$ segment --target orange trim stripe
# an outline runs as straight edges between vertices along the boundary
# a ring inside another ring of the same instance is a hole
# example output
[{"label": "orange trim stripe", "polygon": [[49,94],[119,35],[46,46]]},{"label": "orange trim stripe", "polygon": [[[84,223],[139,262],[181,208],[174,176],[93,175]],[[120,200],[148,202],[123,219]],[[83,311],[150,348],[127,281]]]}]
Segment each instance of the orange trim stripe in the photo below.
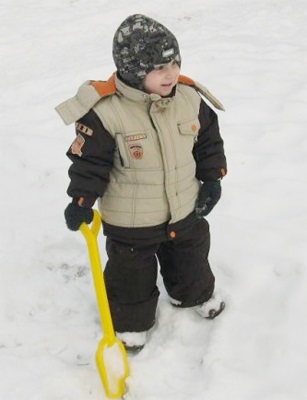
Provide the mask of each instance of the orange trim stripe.
[{"label": "orange trim stripe", "polygon": [[[116,92],[115,77],[115,73],[107,80],[109,81],[92,81],[91,84],[96,90],[101,97],[105,97],[115,93]],[[180,83],[186,84],[190,86],[194,86],[195,85],[195,81],[188,77],[183,75],[180,75],[178,81]]]},{"label": "orange trim stripe", "polygon": [[178,81],[180,83],[186,84],[191,86],[195,85],[195,81],[188,77],[183,75],[180,75]]},{"label": "orange trim stripe", "polygon": [[92,81],[91,84],[96,90],[101,97],[105,97],[115,93],[116,92],[115,77],[115,73],[107,80],[109,81]]}]

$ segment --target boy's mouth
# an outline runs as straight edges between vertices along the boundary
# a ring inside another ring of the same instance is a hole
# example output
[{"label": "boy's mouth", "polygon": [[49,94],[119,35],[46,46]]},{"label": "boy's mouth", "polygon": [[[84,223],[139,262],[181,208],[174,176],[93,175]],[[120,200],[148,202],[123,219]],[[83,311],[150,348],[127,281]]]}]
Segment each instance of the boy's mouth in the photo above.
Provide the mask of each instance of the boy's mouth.
[{"label": "boy's mouth", "polygon": [[173,84],[171,83],[167,83],[169,84],[162,84],[161,86],[165,88],[171,88]]}]

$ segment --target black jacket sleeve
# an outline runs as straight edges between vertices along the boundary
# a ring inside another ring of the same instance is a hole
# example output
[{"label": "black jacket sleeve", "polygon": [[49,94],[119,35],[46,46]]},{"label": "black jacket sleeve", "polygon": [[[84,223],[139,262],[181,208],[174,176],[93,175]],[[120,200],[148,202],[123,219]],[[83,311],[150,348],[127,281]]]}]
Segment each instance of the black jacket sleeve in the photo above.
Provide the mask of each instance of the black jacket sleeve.
[{"label": "black jacket sleeve", "polygon": [[216,180],[223,177],[227,172],[226,158],[224,152],[224,145],[220,133],[217,114],[202,100],[200,106],[199,114],[200,128],[197,141],[194,146],[193,153],[196,163],[196,176],[200,181],[211,180]]},{"label": "black jacket sleeve", "polygon": [[76,137],[66,154],[72,162],[68,172],[70,179],[70,183],[67,190],[67,194],[72,197],[77,199],[81,197],[87,198],[91,198],[95,201],[98,197],[102,197],[109,182],[109,174],[113,166],[113,160],[115,148],[115,141],[108,131],[104,127],[100,120],[94,111],[90,110],[86,115],[76,122]]}]

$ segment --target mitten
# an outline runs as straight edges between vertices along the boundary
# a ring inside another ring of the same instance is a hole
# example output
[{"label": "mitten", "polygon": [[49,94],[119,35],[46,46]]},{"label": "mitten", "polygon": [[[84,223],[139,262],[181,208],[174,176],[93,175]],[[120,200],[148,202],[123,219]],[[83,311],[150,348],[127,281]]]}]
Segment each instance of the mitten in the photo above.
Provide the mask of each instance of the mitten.
[{"label": "mitten", "polygon": [[64,212],[66,223],[67,226],[69,230],[75,231],[79,230],[80,227],[83,222],[85,222],[88,224],[92,222],[94,214],[92,208],[88,206],[80,205],[79,204],[77,199],[74,199],[67,207]]},{"label": "mitten", "polygon": [[215,181],[204,181],[200,189],[196,203],[195,212],[198,219],[200,219],[210,213],[219,200],[221,196],[221,184],[219,179]]}]

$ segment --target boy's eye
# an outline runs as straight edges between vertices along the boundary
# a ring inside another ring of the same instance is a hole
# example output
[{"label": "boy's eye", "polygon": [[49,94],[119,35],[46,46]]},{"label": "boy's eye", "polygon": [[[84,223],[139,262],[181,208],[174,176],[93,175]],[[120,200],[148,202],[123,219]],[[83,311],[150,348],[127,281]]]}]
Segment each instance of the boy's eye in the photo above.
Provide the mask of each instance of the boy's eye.
[{"label": "boy's eye", "polygon": [[177,61],[175,60],[172,61],[168,64],[166,64],[158,65],[155,69],[159,71],[160,71],[165,68],[168,66],[166,65],[170,65],[172,68],[174,65],[178,65]]},{"label": "boy's eye", "polygon": [[178,65],[178,62],[175,60],[172,61],[168,64],[163,64],[155,67],[155,71],[156,70],[160,71],[168,67],[169,66],[174,67],[172,66]]}]

